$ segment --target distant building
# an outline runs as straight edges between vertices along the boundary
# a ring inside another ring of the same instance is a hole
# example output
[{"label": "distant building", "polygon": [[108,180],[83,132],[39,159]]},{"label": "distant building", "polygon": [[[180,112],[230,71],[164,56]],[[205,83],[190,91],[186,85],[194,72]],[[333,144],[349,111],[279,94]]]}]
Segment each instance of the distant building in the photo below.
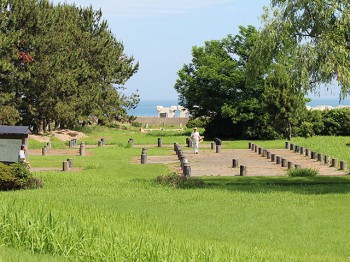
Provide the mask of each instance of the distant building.
[{"label": "distant building", "polygon": [[178,112],[179,117],[188,117],[189,113],[188,110],[181,106],[172,106],[170,107],[156,106],[156,108],[158,112],[158,117],[163,118],[175,118]]}]

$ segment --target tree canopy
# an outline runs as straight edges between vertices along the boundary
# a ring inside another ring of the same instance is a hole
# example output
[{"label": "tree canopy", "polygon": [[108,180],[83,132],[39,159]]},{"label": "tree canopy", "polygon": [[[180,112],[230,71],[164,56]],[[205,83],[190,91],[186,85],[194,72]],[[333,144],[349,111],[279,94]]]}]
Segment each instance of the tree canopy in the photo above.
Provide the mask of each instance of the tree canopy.
[{"label": "tree canopy", "polygon": [[138,94],[133,94],[128,97],[121,92],[126,82],[138,69],[138,63],[134,63],[134,58],[125,55],[123,45],[111,32],[106,21],[102,19],[102,14],[100,10],[93,10],[92,7],[84,8],[71,5],[54,5],[46,0],[1,0],[0,5],[0,102],[2,106],[0,110],[0,121],[4,109],[18,111],[18,117],[14,118],[9,124],[20,123],[30,125],[36,130],[50,123],[63,127],[74,127],[95,120],[106,123],[116,120],[123,120],[126,116],[126,108],[135,106],[138,101]]}]

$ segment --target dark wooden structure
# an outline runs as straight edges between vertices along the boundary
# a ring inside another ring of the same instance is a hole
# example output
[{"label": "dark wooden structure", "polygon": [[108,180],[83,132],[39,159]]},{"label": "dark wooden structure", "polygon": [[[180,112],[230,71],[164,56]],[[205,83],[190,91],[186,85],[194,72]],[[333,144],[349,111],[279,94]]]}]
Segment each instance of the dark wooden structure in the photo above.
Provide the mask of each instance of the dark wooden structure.
[{"label": "dark wooden structure", "polygon": [[[18,153],[22,145],[25,145],[28,149],[28,136],[32,133],[29,126],[0,126],[0,162],[10,163],[14,163],[19,161],[18,157]],[[28,160],[28,150],[26,153],[26,160]]]}]

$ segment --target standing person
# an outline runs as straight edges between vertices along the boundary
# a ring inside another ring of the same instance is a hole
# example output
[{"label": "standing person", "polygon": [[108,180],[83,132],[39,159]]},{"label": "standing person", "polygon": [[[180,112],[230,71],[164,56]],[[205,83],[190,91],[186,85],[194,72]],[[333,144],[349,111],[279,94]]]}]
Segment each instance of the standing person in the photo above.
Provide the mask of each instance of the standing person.
[{"label": "standing person", "polygon": [[196,126],[191,134],[191,139],[193,143],[194,151],[195,154],[198,154],[199,145],[199,141],[202,139],[198,131],[197,130]]},{"label": "standing person", "polygon": [[19,158],[19,162],[24,162],[25,164],[26,160],[26,157],[25,152],[26,154],[26,149],[25,145],[22,145],[20,151],[18,153]]}]

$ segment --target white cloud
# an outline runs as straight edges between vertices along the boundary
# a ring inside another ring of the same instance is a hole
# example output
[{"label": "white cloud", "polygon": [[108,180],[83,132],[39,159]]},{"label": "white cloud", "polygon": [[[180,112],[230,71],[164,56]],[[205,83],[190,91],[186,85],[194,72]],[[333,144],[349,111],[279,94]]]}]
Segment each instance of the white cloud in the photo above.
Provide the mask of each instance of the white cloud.
[{"label": "white cloud", "polygon": [[104,14],[120,16],[130,16],[134,17],[141,16],[155,16],[171,14],[175,14],[184,13],[190,10],[198,9],[217,6],[224,4],[236,2],[236,0],[113,0],[106,0],[102,1],[94,0],[54,0],[53,3],[58,3],[58,2],[71,4],[74,3],[78,6],[85,6],[92,5],[96,9],[101,8]]}]

